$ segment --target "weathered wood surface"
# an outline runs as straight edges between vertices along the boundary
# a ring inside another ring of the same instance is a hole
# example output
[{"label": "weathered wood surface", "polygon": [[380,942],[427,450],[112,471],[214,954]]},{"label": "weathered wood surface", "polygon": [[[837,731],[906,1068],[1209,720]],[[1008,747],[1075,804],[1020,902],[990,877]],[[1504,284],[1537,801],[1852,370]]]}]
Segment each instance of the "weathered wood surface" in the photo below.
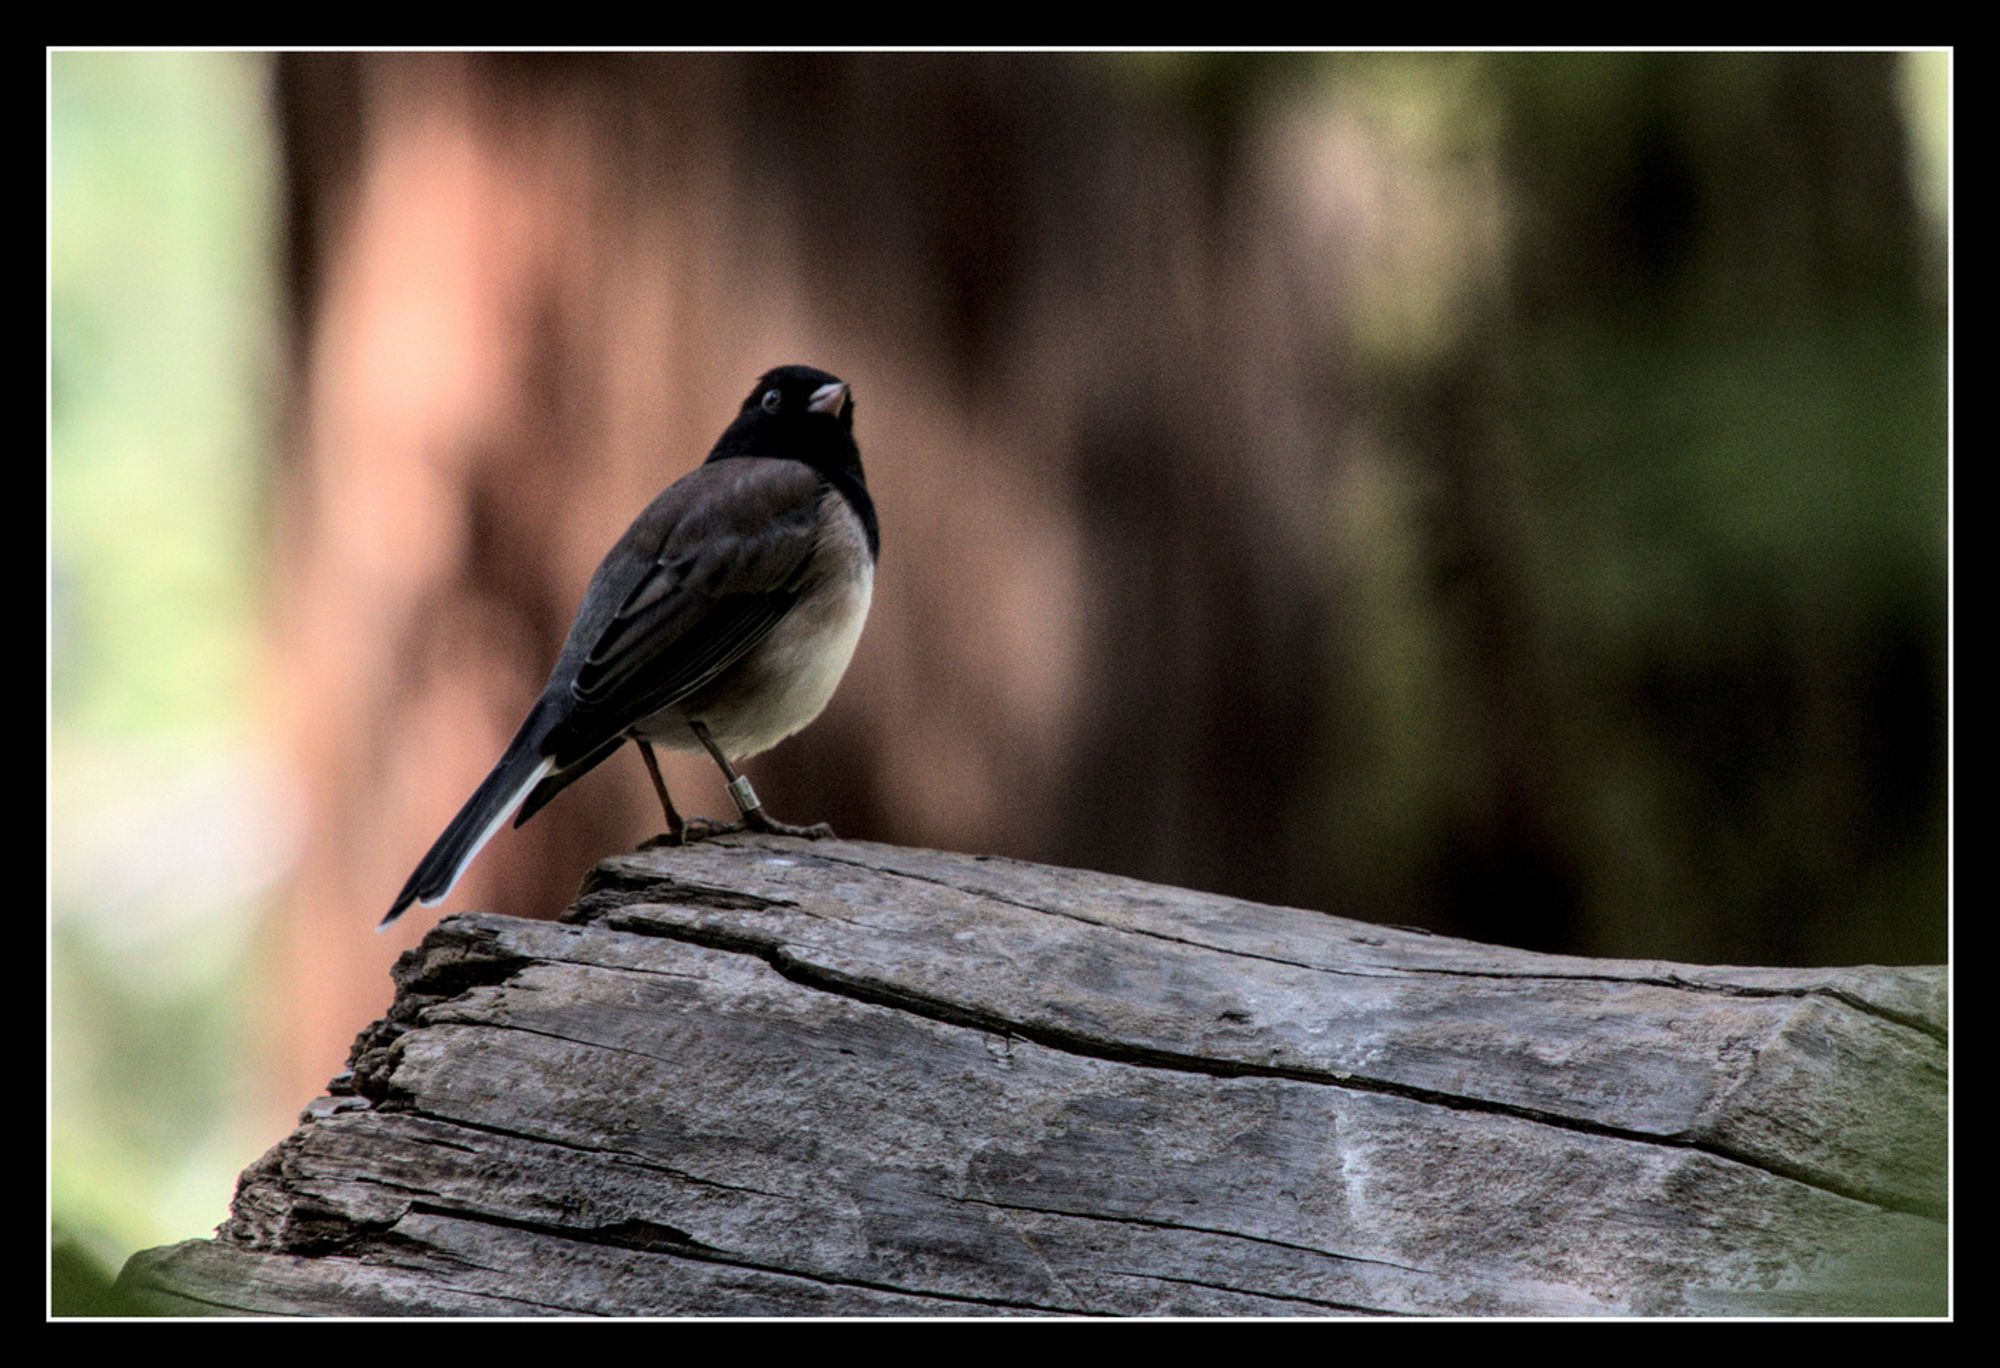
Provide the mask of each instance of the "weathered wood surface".
[{"label": "weathered wood surface", "polygon": [[731,838],[683,850],[647,850],[600,865],[564,925],[474,915],[448,918],[398,966],[395,1007],[357,1042],[353,1074],[246,1174],[219,1238],[135,1255],[122,1281],[164,1309],[321,1313],[730,1314],[1940,1313],[1944,1311],[1946,980],[1941,968],[1733,969],[1534,955],[1078,871],[863,843]]}]

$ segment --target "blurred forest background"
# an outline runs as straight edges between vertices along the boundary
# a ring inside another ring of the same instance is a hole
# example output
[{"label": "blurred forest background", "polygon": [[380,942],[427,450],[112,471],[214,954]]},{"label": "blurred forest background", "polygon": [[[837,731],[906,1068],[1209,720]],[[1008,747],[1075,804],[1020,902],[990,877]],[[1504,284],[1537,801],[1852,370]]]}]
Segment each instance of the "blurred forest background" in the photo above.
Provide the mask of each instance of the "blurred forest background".
[{"label": "blurred forest background", "polygon": [[[51,1193],[58,1233],[112,1268],[133,1248],[205,1234],[224,1214],[234,1174],[282,1135],[391,995],[387,967],[439,914],[371,931],[407,872],[498,754],[541,684],[591,568],[641,505],[702,458],[759,371],[800,360],[848,378],[884,541],[873,616],[844,687],[816,726],[749,768],[773,811],[863,838],[1006,853],[1542,950],[1759,965],[1943,962],[1947,954],[1948,54],[303,55],[54,53],[50,70]],[[555,916],[594,861],[652,835],[659,815],[640,764],[621,754],[483,855],[445,908]],[[730,810],[709,766],[675,760],[667,777],[695,812]]]}]

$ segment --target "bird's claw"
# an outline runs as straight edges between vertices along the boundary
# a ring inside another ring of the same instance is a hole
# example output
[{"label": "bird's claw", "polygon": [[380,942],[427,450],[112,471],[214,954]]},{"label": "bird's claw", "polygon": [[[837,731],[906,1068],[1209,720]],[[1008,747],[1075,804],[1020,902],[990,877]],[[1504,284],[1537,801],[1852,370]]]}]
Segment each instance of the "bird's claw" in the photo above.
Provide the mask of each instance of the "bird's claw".
[{"label": "bird's claw", "polygon": [[761,809],[746,816],[746,824],[759,833],[781,835],[813,840],[834,838],[835,834],[829,823],[821,822],[803,826],[781,822],[763,815]]},{"label": "bird's claw", "polygon": [[686,820],[678,831],[671,831],[654,836],[642,844],[638,849],[645,850],[666,847],[684,847],[709,838],[742,832],[745,828],[741,823],[728,823],[697,817]]}]

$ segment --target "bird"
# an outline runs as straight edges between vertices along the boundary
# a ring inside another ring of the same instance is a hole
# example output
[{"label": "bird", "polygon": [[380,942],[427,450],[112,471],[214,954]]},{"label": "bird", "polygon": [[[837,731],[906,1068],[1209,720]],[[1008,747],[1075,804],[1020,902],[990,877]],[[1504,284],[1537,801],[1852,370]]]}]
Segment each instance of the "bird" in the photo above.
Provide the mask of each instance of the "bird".
[{"label": "bird", "polygon": [[[636,743],[663,809],[670,846],[742,829],[816,839],[834,834],[825,822],[796,827],[771,818],[735,764],[764,752],[813,721],[829,702],[855,651],[870,605],[881,534],[856,443],[851,386],[809,365],[785,365],[764,373],[701,465],[662,491],[637,517],[595,570],[546,684],[500,759],[416,866],[380,926],[389,927],[415,902],[440,903],[511,814],[517,827],[629,740]],[[653,747],[710,754],[727,781],[742,823],[683,820],[671,801]]]}]

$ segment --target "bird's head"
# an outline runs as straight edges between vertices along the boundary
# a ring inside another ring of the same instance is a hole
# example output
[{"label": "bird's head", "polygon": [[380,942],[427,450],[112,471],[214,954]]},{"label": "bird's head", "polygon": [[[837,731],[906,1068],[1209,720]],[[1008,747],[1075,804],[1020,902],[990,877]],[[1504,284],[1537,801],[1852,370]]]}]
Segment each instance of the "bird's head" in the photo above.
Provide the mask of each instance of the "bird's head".
[{"label": "bird's head", "polygon": [[848,383],[820,369],[792,364],[765,372],[742,404],[737,417],[721,437],[709,459],[737,456],[773,456],[799,460],[823,470],[858,465],[859,458],[853,435],[853,405]]}]

